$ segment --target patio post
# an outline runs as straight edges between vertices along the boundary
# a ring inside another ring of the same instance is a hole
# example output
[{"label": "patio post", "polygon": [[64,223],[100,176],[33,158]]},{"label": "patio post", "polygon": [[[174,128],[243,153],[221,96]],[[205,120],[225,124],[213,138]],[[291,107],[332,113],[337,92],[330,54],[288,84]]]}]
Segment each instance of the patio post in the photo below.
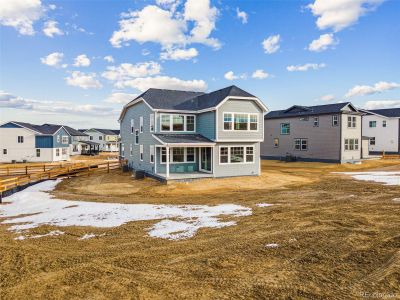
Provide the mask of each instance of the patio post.
[{"label": "patio post", "polygon": [[169,160],[170,152],[169,154],[170,149],[167,145],[166,150],[166,178],[170,177],[169,176],[169,166],[170,158]]}]

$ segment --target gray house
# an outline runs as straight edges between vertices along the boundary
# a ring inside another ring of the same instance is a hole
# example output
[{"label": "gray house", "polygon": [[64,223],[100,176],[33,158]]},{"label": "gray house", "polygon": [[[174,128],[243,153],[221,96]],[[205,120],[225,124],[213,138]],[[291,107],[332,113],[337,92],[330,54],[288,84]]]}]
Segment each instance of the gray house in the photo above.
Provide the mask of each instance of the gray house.
[{"label": "gray house", "polygon": [[264,140],[261,144],[261,157],[264,159],[282,159],[288,156],[296,157],[296,159],[306,161],[333,162],[340,163],[356,161],[360,160],[362,156],[362,113],[355,108],[350,102],[345,103],[340,103],[315,106],[293,106],[285,110],[272,111],[265,115],[264,120]]},{"label": "gray house", "polygon": [[164,180],[189,179],[207,177],[219,177],[253,175],[260,175],[260,144],[263,140],[263,115],[268,110],[258,98],[235,86],[232,86],[209,93],[194,92],[158,89],[150,89],[145,92],[124,106],[120,117],[121,139],[120,156],[127,160],[130,167],[136,170],[144,170],[147,175]]}]

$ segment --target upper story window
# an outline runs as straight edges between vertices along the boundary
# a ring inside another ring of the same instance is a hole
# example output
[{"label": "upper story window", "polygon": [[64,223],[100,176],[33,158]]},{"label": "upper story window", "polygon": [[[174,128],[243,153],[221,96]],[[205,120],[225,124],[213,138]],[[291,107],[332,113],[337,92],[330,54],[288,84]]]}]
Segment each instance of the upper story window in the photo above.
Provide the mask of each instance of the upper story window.
[{"label": "upper story window", "polygon": [[258,114],[240,113],[224,113],[223,115],[224,129],[226,131],[234,130],[235,131],[243,131],[247,130],[256,131],[258,130]]},{"label": "upper story window", "polygon": [[154,132],[154,125],[155,123],[154,114],[150,114],[150,127],[149,125],[150,132]]},{"label": "upper story window", "polygon": [[172,132],[184,132],[182,131],[194,132],[195,130],[195,124],[196,120],[195,115],[191,115],[171,114],[161,114],[160,119],[161,126],[160,130],[163,132],[167,131]]},{"label": "upper story window", "polygon": [[308,121],[309,119],[309,117],[307,116],[303,116],[305,117],[300,117],[300,121]]},{"label": "upper story window", "polygon": [[68,144],[69,142],[68,136],[62,136],[62,144]]},{"label": "upper story window", "polygon": [[376,127],[376,121],[369,121],[369,127],[371,128]]},{"label": "upper story window", "polygon": [[90,136],[89,139],[92,140],[93,140],[93,136]]},{"label": "upper story window", "polygon": [[144,117],[140,116],[140,133],[143,133],[143,118]]},{"label": "upper story window", "polygon": [[103,140],[103,136],[99,136],[99,140]]},{"label": "upper story window", "polygon": [[339,115],[333,115],[332,118],[332,126],[338,126],[339,124]]},{"label": "upper story window", "polygon": [[356,128],[356,126],[357,120],[355,116],[348,116],[348,128]]},{"label": "upper story window", "polygon": [[7,149],[3,149],[3,154],[6,155],[7,155]]},{"label": "upper story window", "polygon": [[131,119],[131,134],[135,133],[134,132],[134,119]]},{"label": "upper story window", "polygon": [[139,143],[139,131],[137,128],[135,131],[135,145],[138,145]]},{"label": "upper story window", "polygon": [[315,127],[319,127],[319,117],[314,117],[313,122],[313,126]]},{"label": "upper story window", "polygon": [[57,135],[57,143],[60,143],[60,137],[61,136]]},{"label": "upper story window", "polygon": [[376,145],[376,138],[375,137],[371,137],[369,140],[369,145]]},{"label": "upper story window", "polygon": [[382,122],[382,127],[387,127],[387,122],[388,121],[384,120]]},{"label": "upper story window", "polygon": [[154,145],[150,145],[150,163],[154,163],[155,151],[155,149]]},{"label": "upper story window", "polygon": [[290,123],[282,123],[281,126],[281,135],[289,135],[290,133]]},{"label": "upper story window", "polygon": [[24,137],[22,136],[18,136],[18,143],[24,143]]}]

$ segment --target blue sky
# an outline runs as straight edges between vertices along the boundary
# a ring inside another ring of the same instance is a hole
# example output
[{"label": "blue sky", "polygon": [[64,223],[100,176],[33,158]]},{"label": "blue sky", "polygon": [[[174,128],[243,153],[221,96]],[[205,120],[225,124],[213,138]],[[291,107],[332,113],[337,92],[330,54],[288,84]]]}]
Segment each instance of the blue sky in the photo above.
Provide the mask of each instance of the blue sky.
[{"label": "blue sky", "polygon": [[324,104],[341,101],[352,101],[356,106],[371,108],[400,107],[400,24],[398,20],[400,1],[366,0],[351,0],[269,1],[156,0],[152,1],[76,1],[0,0],[0,122],[15,120],[37,123],[61,123],[77,127],[118,127],[117,118],[124,103],[149,87],[210,91],[234,84],[259,97],[270,110],[283,109],[295,104],[306,105]]}]

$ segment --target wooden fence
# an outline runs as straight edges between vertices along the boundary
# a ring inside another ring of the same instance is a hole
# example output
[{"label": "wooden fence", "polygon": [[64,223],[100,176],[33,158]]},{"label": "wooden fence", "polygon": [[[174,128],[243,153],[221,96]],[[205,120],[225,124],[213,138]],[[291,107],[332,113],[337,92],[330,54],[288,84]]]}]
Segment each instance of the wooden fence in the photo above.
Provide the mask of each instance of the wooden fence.
[{"label": "wooden fence", "polygon": [[54,179],[62,176],[64,177],[89,176],[94,173],[104,172],[108,173],[112,170],[121,168],[127,163],[124,159],[123,161],[113,161],[97,163],[85,164],[86,163],[67,164],[46,170],[45,167],[41,171],[37,171],[20,176],[15,176],[8,178],[0,179],[0,204],[1,202],[2,193],[3,193],[14,188],[43,180]]},{"label": "wooden fence", "polygon": [[383,151],[382,158],[383,159],[400,159],[400,155],[396,154],[387,154],[384,152]]},{"label": "wooden fence", "polygon": [[63,162],[59,163],[51,163],[35,164],[37,163],[8,164],[0,165],[0,176],[26,175],[30,174],[39,173],[45,172],[54,169],[58,169],[63,168],[68,166],[72,167],[77,166],[85,166],[86,164],[82,162]]}]

